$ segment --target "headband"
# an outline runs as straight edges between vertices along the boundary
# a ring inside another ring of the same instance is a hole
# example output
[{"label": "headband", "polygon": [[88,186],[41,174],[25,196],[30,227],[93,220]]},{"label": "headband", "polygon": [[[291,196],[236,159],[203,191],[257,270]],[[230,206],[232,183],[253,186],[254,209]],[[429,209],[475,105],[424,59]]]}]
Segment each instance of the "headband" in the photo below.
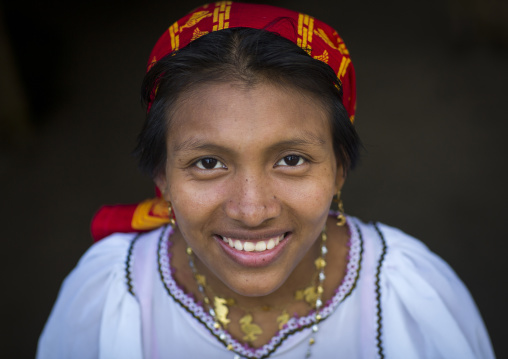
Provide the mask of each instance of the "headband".
[{"label": "headband", "polygon": [[261,29],[276,33],[291,41],[306,51],[310,56],[327,64],[331,67],[342,84],[343,96],[343,104],[353,123],[356,105],[356,87],[355,74],[349,53],[344,42],[333,28],[319,20],[305,14],[282,8],[266,5],[239,3],[228,1],[204,5],[196,9],[171,25],[158,40],[150,55],[147,71],[159,60],[165,56],[186,46],[191,42],[211,32],[231,28],[244,27],[256,29]]},{"label": "headband", "polygon": [[[333,70],[342,84],[343,98],[343,104],[353,123],[356,106],[356,85],[354,69],[347,49],[343,41],[335,30],[328,25],[308,15],[282,8],[266,5],[239,3],[228,1],[223,1],[204,5],[194,10],[171,25],[158,40],[150,55],[147,67],[147,73],[158,60],[185,47],[191,42],[211,32],[231,28],[244,27],[264,30],[276,33],[298,45],[312,57],[329,65]],[[125,205],[103,206],[94,216],[91,226],[92,237],[97,241],[111,234],[119,232],[127,233],[149,231],[169,223],[169,214],[166,202],[157,190],[157,197],[137,204]]]}]

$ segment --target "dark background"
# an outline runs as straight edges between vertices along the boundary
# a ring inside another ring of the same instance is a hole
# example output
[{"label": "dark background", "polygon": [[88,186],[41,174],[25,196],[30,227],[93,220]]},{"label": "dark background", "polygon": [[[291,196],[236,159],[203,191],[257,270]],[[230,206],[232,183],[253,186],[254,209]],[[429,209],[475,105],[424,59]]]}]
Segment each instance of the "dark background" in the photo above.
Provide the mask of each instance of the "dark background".
[{"label": "dark background", "polygon": [[[471,291],[487,325],[498,357],[507,358],[507,268],[506,255],[508,248],[504,225],[508,221],[507,160],[508,149],[506,104],[508,77],[508,2],[499,0],[357,1],[316,1],[267,2],[310,14],[334,26],[346,41],[357,72],[358,90],[357,127],[366,147],[361,165],[351,173],[343,191],[346,212],[368,220],[375,219],[400,228],[422,240],[452,266]],[[140,174],[130,153],[144,118],[138,93],[151,47],[170,24],[202,1],[187,1],[181,6],[172,1],[88,1],[77,4],[60,1],[1,1],[0,8],[0,183],[2,203],[0,207],[2,292],[1,352],[17,358],[33,358],[37,340],[57,294],[61,282],[90,244],[89,221],[101,204],[137,202],[153,194],[152,182]]]}]

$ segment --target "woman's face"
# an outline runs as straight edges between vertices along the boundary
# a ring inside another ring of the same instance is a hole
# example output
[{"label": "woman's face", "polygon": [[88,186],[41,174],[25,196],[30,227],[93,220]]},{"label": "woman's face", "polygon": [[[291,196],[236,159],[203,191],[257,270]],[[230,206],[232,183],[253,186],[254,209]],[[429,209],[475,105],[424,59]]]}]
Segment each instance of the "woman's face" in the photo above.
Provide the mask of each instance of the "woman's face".
[{"label": "woman's face", "polygon": [[319,101],[310,95],[264,83],[247,88],[234,83],[202,85],[180,101],[173,113],[167,141],[167,161],[164,174],[155,179],[166,200],[171,201],[179,230],[188,244],[205,267],[232,290],[243,296],[260,296],[270,294],[282,285],[320,235],[326,220],[332,197],[343,184],[342,167],[338,168],[333,148],[329,117]]}]

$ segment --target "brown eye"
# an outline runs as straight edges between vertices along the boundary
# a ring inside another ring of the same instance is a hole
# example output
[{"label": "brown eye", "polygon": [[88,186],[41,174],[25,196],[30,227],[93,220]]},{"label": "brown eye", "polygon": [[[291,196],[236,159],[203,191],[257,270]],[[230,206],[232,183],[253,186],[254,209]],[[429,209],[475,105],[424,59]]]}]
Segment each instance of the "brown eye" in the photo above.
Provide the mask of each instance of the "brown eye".
[{"label": "brown eye", "polygon": [[295,166],[300,165],[304,163],[304,161],[303,157],[296,155],[288,155],[281,159],[277,164],[279,166]]},{"label": "brown eye", "polygon": [[225,168],[224,164],[218,160],[214,158],[204,158],[196,162],[196,166],[201,169],[205,169],[209,170],[219,168]]}]

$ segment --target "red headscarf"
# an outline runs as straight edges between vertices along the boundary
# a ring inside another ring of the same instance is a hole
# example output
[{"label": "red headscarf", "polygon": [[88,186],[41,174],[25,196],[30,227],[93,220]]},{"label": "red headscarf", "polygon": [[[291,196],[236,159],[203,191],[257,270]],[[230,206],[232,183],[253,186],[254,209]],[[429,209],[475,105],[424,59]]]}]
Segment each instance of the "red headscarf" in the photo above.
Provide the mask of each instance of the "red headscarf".
[{"label": "red headscarf", "polygon": [[[356,106],[356,86],[354,69],[347,49],[343,41],[335,30],[328,25],[308,15],[277,7],[265,5],[238,3],[230,1],[224,1],[205,5],[196,9],[171,25],[158,40],[150,55],[147,71],[160,59],[167,55],[184,47],[198,38],[211,32],[229,28],[242,27],[262,29],[276,33],[293,42],[306,51],[311,56],[329,65],[334,71],[342,84],[343,96],[343,103],[353,123]],[[91,230],[93,238],[97,241],[113,233],[120,232],[133,232],[148,231],[169,223],[167,204],[157,190],[157,197],[137,204],[126,205],[104,206],[98,211],[92,221]]]}]

